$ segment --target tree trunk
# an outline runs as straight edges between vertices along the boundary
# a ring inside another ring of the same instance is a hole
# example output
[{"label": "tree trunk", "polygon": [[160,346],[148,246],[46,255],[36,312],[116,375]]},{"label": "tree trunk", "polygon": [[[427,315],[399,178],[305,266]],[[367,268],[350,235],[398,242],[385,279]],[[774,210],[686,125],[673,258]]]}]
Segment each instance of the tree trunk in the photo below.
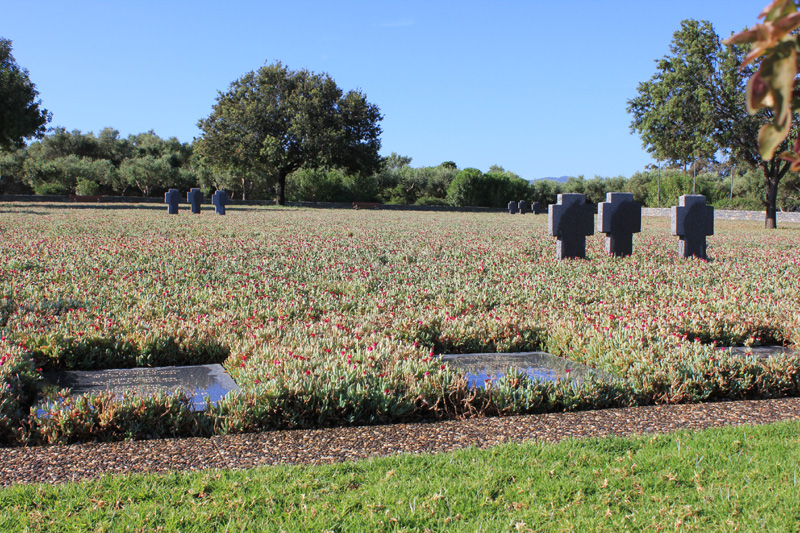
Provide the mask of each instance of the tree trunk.
[{"label": "tree trunk", "polygon": [[777,229],[777,198],[779,179],[775,179],[774,177],[767,178],[766,189],[766,206],[765,229]]},{"label": "tree trunk", "polygon": [[246,201],[246,180],[243,176],[242,181],[242,200],[245,201]]},{"label": "tree trunk", "polygon": [[277,185],[276,205],[282,205],[282,206],[286,204],[285,195],[285,190],[286,180],[287,174],[282,173],[278,175]]},{"label": "tree trunk", "polygon": [[776,155],[770,162],[763,161],[761,165],[765,178],[765,186],[766,192],[765,205],[766,209],[765,224],[765,229],[777,229],[777,203],[778,189],[781,178],[786,174],[790,166],[790,162],[779,160]]}]

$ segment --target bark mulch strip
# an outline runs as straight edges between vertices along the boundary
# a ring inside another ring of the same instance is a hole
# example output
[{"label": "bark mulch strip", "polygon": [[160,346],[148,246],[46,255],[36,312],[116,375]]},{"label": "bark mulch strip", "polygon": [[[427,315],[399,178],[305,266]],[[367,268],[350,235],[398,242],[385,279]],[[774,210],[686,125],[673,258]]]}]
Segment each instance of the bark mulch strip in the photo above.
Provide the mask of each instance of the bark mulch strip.
[{"label": "bark mulch strip", "polygon": [[0,449],[0,487],[16,483],[76,481],[111,474],[197,470],[213,468],[249,468],[261,465],[330,463],[398,453],[426,453],[450,451],[474,445],[483,448],[511,441],[537,440],[555,442],[564,438],[619,436],[647,433],[663,433],[683,429],[695,430],[732,425],[750,425],[800,419],[800,397],[770,400],[727,402],[686,405],[665,405],[595,411],[471,419],[445,422],[306,430],[276,431],[253,434],[218,436],[207,439],[168,439],[59,446]]}]

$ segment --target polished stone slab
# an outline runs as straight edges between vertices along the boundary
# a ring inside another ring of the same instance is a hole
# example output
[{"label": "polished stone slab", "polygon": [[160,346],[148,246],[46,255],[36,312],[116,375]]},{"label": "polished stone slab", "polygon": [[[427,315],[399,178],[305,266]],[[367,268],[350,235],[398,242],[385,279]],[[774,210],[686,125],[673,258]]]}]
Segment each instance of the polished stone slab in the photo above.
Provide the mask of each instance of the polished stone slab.
[{"label": "polished stone slab", "polygon": [[567,359],[544,352],[517,352],[515,353],[493,353],[449,354],[441,356],[441,360],[454,368],[466,373],[469,387],[483,387],[488,382],[495,382],[512,368],[518,372],[526,372],[531,378],[543,381],[570,380],[581,382],[592,376],[603,381],[610,381],[616,378],[612,375],[601,370],[588,367]]},{"label": "polished stone slab", "polygon": [[752,347],[727,347],[722,349],[726,350],[730,350],[733,355],[740,356],[746,356],[753,355],[759,358],[764,359],[775,356],[779,356],[784,354],[800,356],[800,352],[797,348],[781,346],[756,346]]},{"label": "polished stone slab", "polygon": [[[194,410],[204,410],[206,406],[206,395],[212,404],[217,402],[230,392],[240,390],[238,386],[221,365],[217,364],[204,365],[114,369],[91,371],[76,371],[44,372],[42,390],[46,399],[47,391],[57,391],[66,388],[71,389],[71,395],[111,391],[120,399],[124,393],[134,393],[139,396],[154,396],[160,392],[173,394],[179,389],[191,395]],[[43,399],[40,405],[47,402]]]}]

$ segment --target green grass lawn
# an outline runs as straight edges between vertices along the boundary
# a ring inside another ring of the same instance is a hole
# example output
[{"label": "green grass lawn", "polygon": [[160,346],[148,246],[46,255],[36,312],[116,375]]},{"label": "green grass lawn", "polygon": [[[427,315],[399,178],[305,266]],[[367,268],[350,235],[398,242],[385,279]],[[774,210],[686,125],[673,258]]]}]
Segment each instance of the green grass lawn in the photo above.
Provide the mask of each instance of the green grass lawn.
[{"label": "green grass lawn", "polygon": [[800,421],[752,427],[742,427],[629,438],[569,440],[556,444],[539,443],[509,444],[486,450],[469,449],[457,452],[418,456],[406,455],[324,466],[281,466],[242,471],[211,471],[187,474],[118,476],[60,486],[44,485],[14,486],[0,490],[0,531],[488,531],[617,531],[621,530],[674,531],[800,531]]}]

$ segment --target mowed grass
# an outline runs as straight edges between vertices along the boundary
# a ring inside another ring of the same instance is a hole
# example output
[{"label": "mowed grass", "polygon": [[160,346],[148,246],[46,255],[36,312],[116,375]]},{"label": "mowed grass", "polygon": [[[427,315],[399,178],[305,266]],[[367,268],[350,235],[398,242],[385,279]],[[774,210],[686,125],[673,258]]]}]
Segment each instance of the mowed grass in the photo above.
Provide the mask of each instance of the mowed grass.
[{"label": "mowed grass", "polygon": [[275,466],[250,470],[105,477],[94,481],[56,485],[14,486],[0,490],[0,529],[4,531],[560,531],[617,531],[621,530],[672,531],[798,531],[800,527],[800,421],[766,425],[622,438],[569,440],[554,444],[535,442],[430,455],[402,455],[324,466]]}]

